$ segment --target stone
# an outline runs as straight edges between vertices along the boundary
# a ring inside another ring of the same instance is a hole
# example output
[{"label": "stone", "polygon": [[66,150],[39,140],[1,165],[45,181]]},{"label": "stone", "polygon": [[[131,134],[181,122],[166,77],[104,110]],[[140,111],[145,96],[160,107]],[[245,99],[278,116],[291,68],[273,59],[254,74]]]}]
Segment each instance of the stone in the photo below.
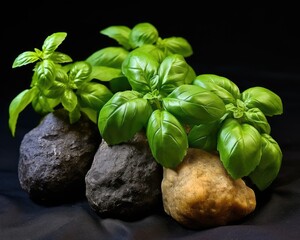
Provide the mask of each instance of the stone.
[{"label": "stone", "polygon": [[256,206],[256,199],[255,192],[241,179],[235,180],[229,176],[222,164],[217,154],[209,153],[199,149],[189,148],[185,159],[174,169],[163,168],[162,191],[163,207],[165,212],[179,223],[184,226],[191,229],[199,229],[220,226],[230,224],[241,220],[255,210]]},{"label": "stone", "polygon": [[91,207],[97,214],[104,218],[114,218],[129,221],[140,219],[155,211],[159,208],[162,212],[161,189],[161,184],[163,171],[161,166],[156,162],[151,153],[146,137],[143,133],[137,133],[133,139],[125,143],[114,145],[108,145],[105,140],[102,141],[96,154],[92,165],[86,176],[86,196]]},{"label": "stone", "polygon": [[20,150],[18,168],[18,174],[20,185],[29,195],[35,201],[45,204],[56,204],[68,201],[73,201],[77,199],[85,197],[85,176],[92,163],[94,155],[101,141],[100,134],[96,124],[91,122],[84,114],[78,122],[71,124],[69,122],[68,112],[63,109],[60,109],[46,115],[41,121],[39,125],[24,135],[20,145]]}]

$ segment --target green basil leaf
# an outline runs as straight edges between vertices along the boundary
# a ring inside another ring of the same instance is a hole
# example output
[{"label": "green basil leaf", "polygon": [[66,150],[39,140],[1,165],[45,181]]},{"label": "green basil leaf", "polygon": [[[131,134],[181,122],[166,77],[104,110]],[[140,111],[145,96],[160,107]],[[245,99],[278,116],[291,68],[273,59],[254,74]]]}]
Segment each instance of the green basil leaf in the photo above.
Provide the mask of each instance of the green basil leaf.
[{"label": "green basil leaf", "polygon": [[50,57],[49,59],[56,63],[60,64],[63,63],[68,63],[73,61],[71,57],[63,53],[58,52],[54,52]]},{"label": "green basil leaf", "polygon": [[69,75],[69,80],[74,83],[75,83],[76,87],[78,87],[85,82],[90,79],[89,77],[92,71],[92,67],[91,66],[88,62],[83,61],[79,61],[75,63],[74,64],[70,70]]},{"label": "green basil leaf", "polygon": [[215,121],[215,122],[204,124],[196,125],[192,127],[188,134],[188,138],[189,144],[190,147],[203,149],[203,150],[211,152],[212,151],[216,151],[217,147],[217,135],[219,128],[220,123],[219,121]]},{"label": "green basil leaf", "polygon": [[88,108],[80,107],[80,111],[84,113],[93,123],[97,124],[97,121],[99,112],[94,110],[90,108]]},{"label": "green basil leaf", "polygon": [[127,56],[129,52],[123,48],[119,47],[106,47],[95,52],[88,57],[85,61],[89,63],[93,66],[103,66],[115,68],[121,68],[123,62]]},{"label": "green basil leaf", "polygon": [[20,67],[28,64],[33,63],[39,60],[39,56],[36,52],[30,51],[26,51],[17,56],[17,57],[14,61],[12,65],[12,68]]},{"label": "green basil leaf", "polygon": [[188,142],[186,133],[184,129],[177,119],[171,114],[166,111],[156,109],[152,114],[148,122],[147,127],[147,137],[152,154],[158,163],[165,167],[169,168],[173,168],[177,166],[183,159],[186,154],[188,147]]},{"label": "green basil leaf", "polygon": [[131,51],[131,53],[133,53],[137,51],[145,52],[148,53],[154,57],[154,59],[160,63],[163,61],[166,56],[165,52],[164,52],[156,46],[154,45],[148,44],[146,44],[142,46]]},{"label": "green basil leaf", "polygon": [[260,133],[252,126],[246,123],[240,124],[237,120],[233,119],[228,119],[223,122],[218,135],[217,149],[219,152],[221,160],[225,168],[230,175],[235,179],[247,176],[254,170],[259,163],[261,158],[262,151],[261,150],[262,142]]},{"label": "green basil leaf", "polygon": [[143,23],[139,23],[133,27],[129,35],[129,42],[131,46],[133,49],[141,46],[147,44],[155,44],[159,36],[157,29],[151,24],[146,22]]},{"label": "green basil leaf", "polygon": [[52,85],[49,89],[44,90],[43,92],[45,96],[45,97],[50,98],[57,98],[59,99],[63,94],[66,88],[66,85],[63,83],[56,81],[54,81]]},{"label": "green basil leaf", "polygon": [[55,107],[59,104],[60,104],[60,98],[49,98],[45,96],[42,92],[38,92],[32,101],[32,106],[35,112],[39,113],[41,115],[45,115],[49,113],[49,112],[53,112]]},{"label": "green basil leaf", "polygon": [[245,114],[245,116],[246,122],[253,126],[261,133],[265,133],[270,134],[271,128],[266,117],[265,116],[258,108],[252,108],[243,113]]},{"label": "green basil leaf", "polygon": [[195,78],[196,76],[194,70],[188,65],[183,56],[182,56],[178,54],[174,54],[166,57],[161,64],[159,68],[158,74],[160,78],[161,85],[159,89],[167,94],[168,94],[172,91],[177,87],[183,84],[187,84],[192,82]]},{"label": "green basil leaf", "polygon": [[213,74],[202,74],[197,76],[193,82],[194,85],[197,85],[211,91],[217,95],[223,100],[225,104],[231,103],[235,103],[236,99],[238,99],[240,95],[240,93],[239,89],[236,84],[235,84],[227,78]]},{"label": "green basil leaf", "polygon": [[143,95],[135,91],[126,91],[122,92],[119,92],[113,95],[113,96],[102,108],[99,113],[98,126],[101,135],[105,140],[109,144],[118,144],[129,140],[139,131],[145,126],[149,118],[152,111],[151,105],[149,104],[147,100],[143,99]]},{"label": "green basil leaf", "polygon": [[45,60],[41,62],[40,63],[36,69],[37,83],[40,87],[40,88],[45,89],[49,88],[52,84],[56,77],[56,67],[53,61],[47,60]]},{"label": "green basil leaf", "polygon": [[123,73],[127,78],[133,90],[137,91],[144,94],[148,93],[157,88],[158,80],[157,71],[159,64],[151,54],[139,51],[135,51],[130,53],[123,63],[122,68]]},{"label": "green basil leaf", "polygon": [[169,112],[173,114],[176,118],[185,123],[199,125],[197,124],[207,123],[215,121],[219,119],[225,114],[226,110],[225,106],[223,102],[218,96],[211,92],[201,87],[194,85],[182,85],[177,88],[165,98],[163,98],[163,107]]},{"label": "green basil leaf", "polygon": [[100,31],[100,33],[109,37],[115,40],[126,49],[128,49],[128,51],[131,47],[129,43],[129,34],[130,36],[131,29],[126,26],[110,26]]},{"label": "green basil leaf", "polygon": [[104,85],[97,83],[91,82],[87,82],[89,83],[84,84],[80,87],[76,93],[78,97],[78,100],[80,104],[80,106],[90,108],[96,111],[100,111],[100,110],[103,106],[113,95],[111,91]]},{"label": "green basil leaf", "polygon": [[131,86],[128,81],[128,80],[124,75],[123,77],[115,78],[110,80],[109,83],[109,89],[114,93],[121,91],[131,90]]},{"label": "green basil leaf", "polygon": [[75,122],[79,121],[79,120],[81,116],[81,114],[79,106],[77,105],[74,109],[73,111],[69,112],[69,119],[71,124],[75,123]]},{"label": "green basil leaf", "polygon": [[281,98],[275,93],[268,89],[263,87],[254,87],[247,89],[241,94],[241,98],[244,102],[246,107],[249,108],[258,108],[267,116],[279,115],[283,113],[283,107]]},{"label": "green basil leaf", "polygon": [[266,189],[266,188],[270,186],[277,176],[280,170],[282,162],[282,152],[278,144],[270,135],[266,134],[262,134],[262,154],[261,159],[259,164],[249,176],[251,180],[261,191]]},{"label": "green basil leaf", "polygon": [[19,115],[25,108],[27,106],[31,103],[36,94],[38,90],[38,89],[34,87],[34,88],[24,90],[15,97],[11,102],[9,106],[9,127],[13,137],[15,134],[16,126]]},{"label": "green basil leaf", "polygon": [[120,68],[116,68],[101,66],[93,66],[92,68],[92,72],[90,76],[91,79],[96,79],[102,81],[109,81],[113,79],[122,77],[123,75]]},{"label": "green basil leaf", "polygon": [[158,40],[157,44],[158,48],[162,49],[163,51],[167,53],[167,55],[175,54],[179,54],[183,56],[184,57],[188,57],[192,55],[193,53],[192,47],[186,39],[181,37],[168,37],[170,38],[166,38],[159,40]]},{"label": "green basil leaf", "polygon": [[61,98],[61,102],[63,106],[67,111],[72,112],[74,110],[78,103],[78,100],[76,94],[70,89],[66,89],[64,93]]},{"label": "green basil leaf", "polygon": [[56,32],[58,33],[54,33],[46,38],[43,44],[42,49],[42,50],[44,54],[44,59],[47,59],[58,47],[65,39],[67,35],[67,33],[63,32]]}]

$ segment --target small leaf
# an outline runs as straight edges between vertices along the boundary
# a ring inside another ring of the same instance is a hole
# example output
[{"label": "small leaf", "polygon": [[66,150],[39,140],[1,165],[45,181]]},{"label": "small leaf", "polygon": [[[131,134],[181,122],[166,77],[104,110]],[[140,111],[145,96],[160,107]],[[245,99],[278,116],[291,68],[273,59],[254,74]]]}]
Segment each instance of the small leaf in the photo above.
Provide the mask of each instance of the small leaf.
[{"label": "small leaf", "polygon": [[51,56],[58,47],[65,39],[67,35],[67,33],[63,32],[58,32],[52,34],[46,38],[43,44],[42,49],[43,52],[45,57],[44,59],[46,59]]},{"label": "small leaf", "polygon": [[110,26],[100,31],[100,33],[109,37],[115,40],[126,49],[128,50],[132,48],[131,47],[129,43],[129,37],[131,30],[131,29],[126,26]]},{"label": "small leaf", "polygon": [[245,114],[246,122],[253,126],[261,133],[265,133],[270,134],[271,128],[266,117],[265,116],[258,108],[252,108],[250,109],[243,114]]},{"label": "small leaf", "polygon": [[64,63],[68,63],[73,61],[71,57],[63,53],[58,52],[54,52],[53,55],[52,53],[49,59],[56,63],[60,64]]},{"label": "small leaf", "polygon": [[53,83],[56,77],[56,68],[55,64],[51,61],[49,60],[45,60],[41,62],[36,69],[36,75],[37,79],[36,80],[36,84],[38,84],[40,88],[45,89],[49,88]]},{"label": "small leaf", "polygon": [[273,181],[274,181],[278,174],[281,166],[282,160],[282,152],[278,144],[270,135],[266,134],[262,134],[262,154],[261,159],[259,164],[249,176],[252,182],[262,191],[269,187]]},{"label": "small leaf", "polygon": [[64,93],[61,98],[61,102],[63,106],[67,111],[72,112],[75,108],[76,107],[78,102],[76,94],[71,90],[70,89],[66,89]]},{"label": "small leaf", "polygon": [[23,66],[28,64],[33,63],[39,60],[39,56],[36,52],[30,51],[26,51],[17,56],[13,63],[12,68],[15,68]]},{"label": "small leaf", "polygon": [[30,88],[32,89],[28,89],[24,90],[15,97],[11,102],[9,106],[9,127],[13,137],[14,135],[15,137],[15,133],[17,121],[20,113],[24,110],[26,106],[30,104],[35,96],[37,91],[38,91],[37,88]]},{"label": "small leaf", "polygon": [[187,135],[184,129],[177,119],[171,114],[166,111],[155,110],[152,114],[148,122],[147,129],[147,137],[152,154],[158,163],[165,167],[169,168],[173,168],[177,166],[183,159],[186,154],[188,147],[188,142]]},{"label": "small leaf", "polygon": [[193,53],[192,47],[186,39],[181,37],[170,37],[160,40],[157,44],[158,48],[161,48],[164,52],[166,51],[168,55],[173,54],[179,54],[183,56],[184,57],[188,57],[192,55]]},{"label": "small leaf", "polygon": [[261,137],[258,131],[252,126],[248,124],[240,124],[237,120],[233,119],[226,119],[223,123],[219,131],[218,138],[217,149],[219,152],[221,160],[225,168],[230,175],[235,179],[247,176],[254,170],[259,163],[261,158],[262,151],[261,150],[262,142]]},{"label": "small leaf", "polygon": [[139,23],[133,27],[130,33],[129,38],[129,42],[131,46],[133,49],[141,46],[147,44],[155,44],[158,39],[159,35],[157,30],[152,24],[145,22],[143,23]]},{"label": "small leaf", "polygon": [[281,99],[279,96],[270,90],[266,88],[262,87],[253,87],[246,90],[241,94],[241,98],[244,102],[246,107],[249,108],[258,108],[267,116],[279,115],[283,113],[283,107]]},{"label": "small leaf", "polygon": [[74,83],[75,83],[76,87],[78,87],[86,81],[90,79],[89,77],[92,71],[92,68],[90,64],[84,61],[77,61],[79,62],[75,62],[70,70],[69,75],[69,80]]}]

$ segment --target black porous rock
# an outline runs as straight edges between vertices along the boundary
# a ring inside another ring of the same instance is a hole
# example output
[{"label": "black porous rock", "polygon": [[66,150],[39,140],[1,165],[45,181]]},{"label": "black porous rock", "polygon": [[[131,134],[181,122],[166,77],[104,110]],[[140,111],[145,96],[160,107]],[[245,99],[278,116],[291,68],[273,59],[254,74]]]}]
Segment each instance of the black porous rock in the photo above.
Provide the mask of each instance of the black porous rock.
[{"label": "black porous rock", "polygon": [[91,165],[96,152],[102,139],[96,124],[92,122],[83,114],[79,121],[73,124],[69,122],[68,112],[63,109],[60,109],[46,115],[41,121],[39,125],[24,135],[20,145],[20,150],[18,170],[18,174],[20,185],[29,195],[34,200],[43,204],[59,204],[63,202],[68,202],[80,199],[85,198],[85,176]]},{"label": "black porous rock", "polygon": [[85,178],[86,184],[86,196],[91,207],[100,216],[106,218],[115,218],[130,221],[140,219],[146,216],[150,213],[160,209],[162,205],[161,187],[161,183],[163,175],[163,168],[156,162],[151,153],[148,143],[144,134],[138,133],[130,142],[109,146],[105,140],[102,141],[95,155],[93,163]]}]

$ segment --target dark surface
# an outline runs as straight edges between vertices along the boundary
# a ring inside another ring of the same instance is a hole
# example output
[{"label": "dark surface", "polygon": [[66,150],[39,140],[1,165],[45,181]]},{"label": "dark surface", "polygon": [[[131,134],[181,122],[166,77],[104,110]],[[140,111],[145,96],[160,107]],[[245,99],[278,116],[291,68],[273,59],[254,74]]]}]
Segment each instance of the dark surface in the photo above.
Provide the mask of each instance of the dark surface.
[{"label": "dark surface", "polygon": [[[177,5],[165,4],[170,8],[162,9],[160,5],[152,2],[136,5],[129,3],[119,6],[94,5],[86,1],[77,5],[72,1],[40,1],[35,5],[24,1],[24,3],[10,3],[1,9],[1,28],[0,61],[1,66],[0,135],[0,240],[41,239],[70,239],[74,240],[113,239],[270,239],[300,239],[300,169],[299,110],[300,106],[299,95],[300,68],[299,47],[299,15],[295,6],[283,5],[262,6],[248,5],[243,2],[243,6],[223,6],[216,4],[205,6],[199,2],[196,6],[185,1]],[[18,69],[11,69],[12,61],[22,52],[36,48],[40,48],[45,37],[55,32],[64,31],[68,33],[67,38],[60,47],[60,51],[68,54],[75,60],[85,59],[91,52],[116,43],[99,34],[100,30],[111,25],[126,25],[132,28],[136,23],[149,21],[157,27],[162,37],[178,36],[185,37],[192,45],[195,54],[187,60],[198,73],[212,73],[224,76],[235,82],[241,90],[254,86],[264,86],[277,93],[283,99],[284,113],[280,116],[274,116],[270,120],[272,130],[271,134],[281,147],[283,154],[282,166],[276,181],[265,191],[257,195],[257,207],[254,213],[239,223],[197,231],[185,229],[158,209],[147,217],[138,221],[128,222],[115,219],[103,219],[96,215],[89,206],[86,200],[55,206],[43,206],[32,201],[20,187],[17,174],[19,146],[23,136],[39,122],[39,116],[28,107],[20,114],[15,137],[11,136],[8,127],[8,106],[13,97],[29,86],[31,75],[31,66]]]}]

